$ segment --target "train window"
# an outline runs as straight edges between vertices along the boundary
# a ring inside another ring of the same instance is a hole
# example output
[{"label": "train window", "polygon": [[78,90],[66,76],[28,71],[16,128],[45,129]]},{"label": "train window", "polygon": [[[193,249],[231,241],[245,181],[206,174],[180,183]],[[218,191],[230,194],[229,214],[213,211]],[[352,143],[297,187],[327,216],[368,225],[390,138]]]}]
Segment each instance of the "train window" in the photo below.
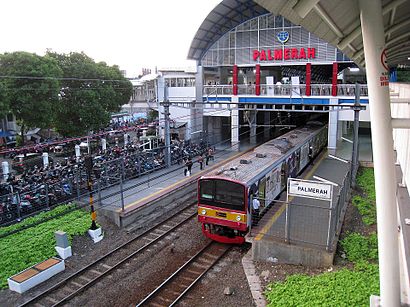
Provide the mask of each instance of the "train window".
[{"label": "train window", "polygon": [[208,199],[212,200],[213,199],[214,191],[214,182],[210,180],[201,180],[200,183],[200,198],[203,199]]},{"label": "train window", "polygon": [[244,210],[244,188],[242,185],[228,181],[222,180],[200,180],[200,200],[202,203],[228,209],[240,210]]},{"label": "train window", "polygon": [[243,186],[236,183],[221,180],[217,180],[215,190],[215,201],[219,203],[221,207],[225,207],[227,208],[239,210],[243,210],[244,206],[244,190]]}]

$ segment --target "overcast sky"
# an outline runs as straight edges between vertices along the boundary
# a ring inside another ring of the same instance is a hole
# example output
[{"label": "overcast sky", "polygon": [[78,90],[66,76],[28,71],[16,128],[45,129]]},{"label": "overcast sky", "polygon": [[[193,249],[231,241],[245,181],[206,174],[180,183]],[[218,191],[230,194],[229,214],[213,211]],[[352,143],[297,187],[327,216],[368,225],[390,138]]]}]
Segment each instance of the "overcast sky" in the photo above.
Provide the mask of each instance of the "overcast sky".
[{"label": "overcast sky", "polygon": [[97,61],[104,61],[111,65],[119,65],[121,69],[127,70],[127,76],[133,76],[140,71],[142,67],[152,68],[156,66],[167,67],[194,66],[194,62],[186,60],[190,45],[195,34],[204,19],[221,0],[72,0],[68,1],[58,0],[0,0],[0,53],[18,51],[27,51],[43,55],[47,48],[60,53],[67,53],[71,51],[84,52]]}]

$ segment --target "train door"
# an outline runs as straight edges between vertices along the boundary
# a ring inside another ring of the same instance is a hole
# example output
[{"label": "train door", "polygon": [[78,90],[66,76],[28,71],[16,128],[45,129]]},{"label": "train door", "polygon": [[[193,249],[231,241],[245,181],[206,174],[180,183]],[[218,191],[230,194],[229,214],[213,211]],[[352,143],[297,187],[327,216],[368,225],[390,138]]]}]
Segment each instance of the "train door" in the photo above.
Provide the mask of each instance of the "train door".
[{"label": "train door", "polygon": [[252,193],[251,188],[247,188],[249,189],[246,189],[246,193],[247,193],[246,197],[247,201],[247,210],[246,208],[247,216],[247,227],[250,228],[252,223],[252,214],[251,209],[252,205],[252,201],[251,197]]},{"label": "train door", "polygon": [[300,170],[303,170],[305,168],[309,161],[309,147],[310,145],[308,141],[307,143],[302,146],[300,152],[300,167],[299,165]]},{"label": "train door", "polygon": [[282,164],[276,168],[266,175],[265,201],[265,205],[268,206],[272,203],[273,200],[278,196],[282,189],[281,182],[282,178],[281,177]]},{"label": "train door", "polygon": [[287,185],[288,171],[287,163],[285,160],[282,164],[281,169],[281,177],[280,181],[281,185],[281,190],[283,190],[285,189]]},{"label": "train door", "polygon": [[288,157],[287,161],[288,167],[288,177],[294,178],[297,177],[298,171],[298,157],[296,152],[294,152]]},{"label": "train door", "polygon": [[266,197],[265,198],[266,184],[266,179],[264,176],[263,178],[259,180],[259,182],[258,187],[259,187],[258,191],[258,195],[260,203],[260,211],[263,211],[267,205],[265,201]]}]

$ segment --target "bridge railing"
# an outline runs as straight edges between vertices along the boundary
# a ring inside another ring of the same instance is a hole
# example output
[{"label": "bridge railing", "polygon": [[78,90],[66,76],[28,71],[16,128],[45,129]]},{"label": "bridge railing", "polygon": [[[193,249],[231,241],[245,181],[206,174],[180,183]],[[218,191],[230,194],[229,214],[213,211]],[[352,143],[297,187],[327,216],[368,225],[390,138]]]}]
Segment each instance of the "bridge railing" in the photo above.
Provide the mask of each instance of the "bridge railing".
[{"label": "bridge railing", "polygon": [[[306,85],[304,84],[295,85],[289,84],[274,84],[276,85],[260,84],[260,96],[282,96],[289,97],[294,95],[299,96],[308,96],[306,90]],[[233,95],[233,85],[220,84],[222,85],[205,85],[203,89],[203,95],[209,97],[224,95]],[[310,94],[312,96],[332,96],[332,84],[312,84]],[[355,96],[355,84],[337,84],[337,96]],[[238,87],[238,95],[256,95],[256,84],[240,84]],[[360,84],[360,96],[368,96],[367,84]]]}]

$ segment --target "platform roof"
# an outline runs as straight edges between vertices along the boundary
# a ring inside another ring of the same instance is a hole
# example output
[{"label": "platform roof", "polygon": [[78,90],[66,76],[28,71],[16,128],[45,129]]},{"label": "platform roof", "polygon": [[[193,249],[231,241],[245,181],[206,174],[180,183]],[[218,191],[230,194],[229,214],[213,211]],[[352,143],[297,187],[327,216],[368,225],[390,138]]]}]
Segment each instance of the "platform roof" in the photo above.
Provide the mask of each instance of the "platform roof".
[{"label": "platform roof", "polygon": [[[189,59],[200,60],[204,53],[224,34],[236,26],[247,20],[269,12],[277,15],[281,15],[293,23],[303,27],[320,38],[331,43],[360,66],[364,66],[364,53],[361,32],[359,9],[357,0],[254,0],[223,0],[205,19],[198,30],[191,44],[188,56]],[[393,67],[399,64],[410,65],[410,33],[409,29],[410,23],[410,0],[382,0],[387,53],[387,61],[389,66]]]},{"label": "platform roof", "polygon": [[[357,0],[272,0],[254,0],[259,4],[274,14],[278,14],[283,16],[293,23],[298,24],[322,39],[331,43],[359,65],[364,67],[364,57],[363,42],[361,33],[360,12]],[[406,0],[382,0],[382,8],[386,42],[387,54],[387,61],[389,66],[395,66],[398,64],[410,64],[409,58],[410,54],[410,33],[409,29],[410,21],[410,1]]]}]

